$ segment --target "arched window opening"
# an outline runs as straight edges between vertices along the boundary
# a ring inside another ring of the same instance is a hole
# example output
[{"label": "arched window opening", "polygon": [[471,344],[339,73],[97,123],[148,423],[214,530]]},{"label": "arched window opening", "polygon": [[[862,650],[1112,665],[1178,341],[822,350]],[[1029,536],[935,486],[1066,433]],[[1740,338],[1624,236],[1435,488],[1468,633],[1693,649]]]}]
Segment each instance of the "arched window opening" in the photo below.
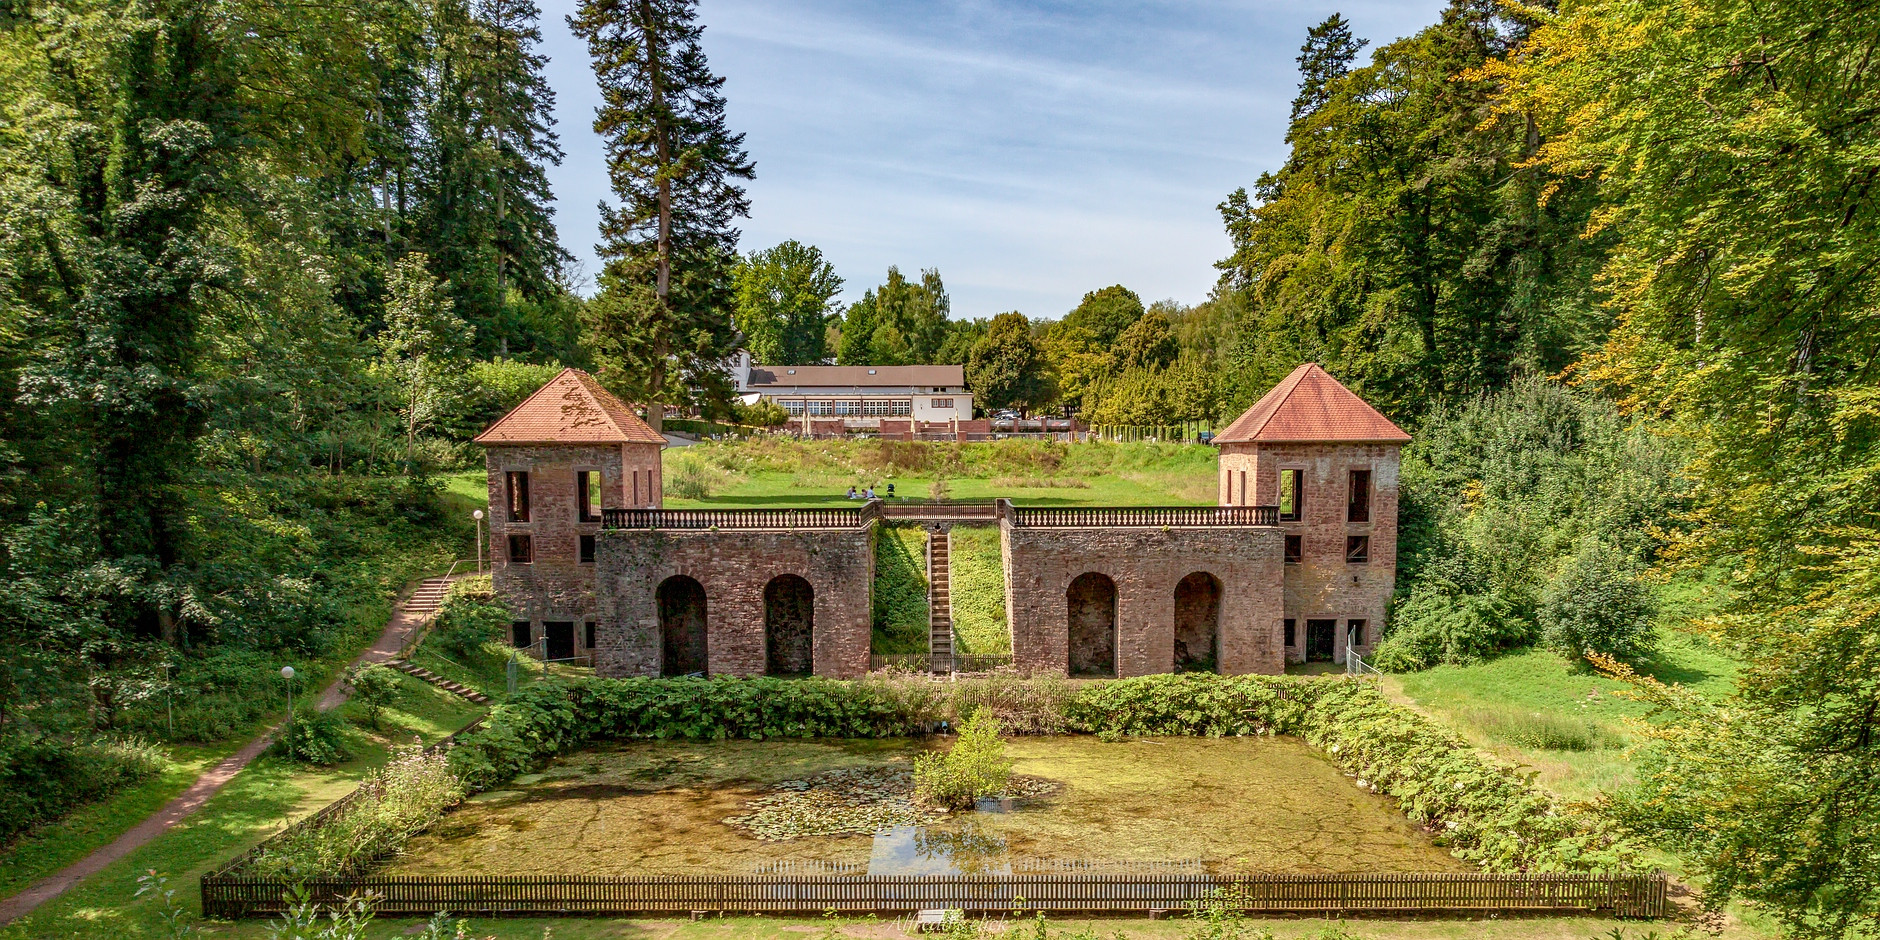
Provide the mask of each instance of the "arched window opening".
[{"label": "arched window opening", "polygon": [[1109,577],[1096,573],[1085,573],[1074,579],[1067,591],[1069,672],[1074,676],[1114,676],[1116,672],[1116,592],[1114,583]]},{"label": "arched window opening", "polygon": [[791,676],[807,675],[813,672],[813,638],[814,590],[808,581],[796,575],[783,575],[772,579],[765,587],[764,593],[766,652],[766,673],[770,675]]},{"label": "arched window opening", "polygon": [[1188,574],[1174,589],[1174,668],[1175,672],[1216,671],[1219,662],[1218,635],[1220,604],[1222,589],[1219,580],[1206,571]]},{"label": "arched window opening", "polygon": [[701,585],[691,577],[679,575],[668,578],[659,585],[656,596],[661,628],[662,650],[662,676],[678,676],[707,673],[706,595]]}]

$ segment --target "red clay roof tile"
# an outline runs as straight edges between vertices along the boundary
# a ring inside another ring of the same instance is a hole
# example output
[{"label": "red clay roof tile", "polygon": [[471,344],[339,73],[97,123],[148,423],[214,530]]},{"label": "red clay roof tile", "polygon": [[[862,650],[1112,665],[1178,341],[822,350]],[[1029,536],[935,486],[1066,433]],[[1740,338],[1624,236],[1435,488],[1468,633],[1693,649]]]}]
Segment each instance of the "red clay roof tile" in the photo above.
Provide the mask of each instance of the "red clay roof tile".
[{"label": "red clay roof tile", "polygon": [[602,387],[591,375],[568,367],[474,439],[482,445],[509,445],[567,443],[665,443],[663,436],[653,431],[628,405]]},{"label": "red clay roof tile", "polygon": [[1217,443],[1354,441],[1370,442],[1409,442],[1410,436],[1313,362],[1300,365],[1214,439]]}]

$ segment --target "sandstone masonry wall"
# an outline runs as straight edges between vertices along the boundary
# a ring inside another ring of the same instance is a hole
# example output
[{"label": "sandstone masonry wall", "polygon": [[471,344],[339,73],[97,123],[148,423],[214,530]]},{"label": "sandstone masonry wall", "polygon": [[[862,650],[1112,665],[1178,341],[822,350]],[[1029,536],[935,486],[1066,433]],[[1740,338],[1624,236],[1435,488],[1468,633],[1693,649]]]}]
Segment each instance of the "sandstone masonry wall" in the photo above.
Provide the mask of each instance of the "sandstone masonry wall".
[{"label": "sandstone masonry wall", "polygon": [[[580,537],[598,535],[601,523],[581,521],[575,473],[585,471],[601,473],[601,509],[638,508],[661,504],[660,446],[653,444],[569,445],[488,446],[486,452],[489,505],[489,547],[494,590],[510,606],[514,620],[530,622],[530,639],[541,637],[544,621],[574,622],[576,655],[586,654],[584,624],[596,620],[595,564],[580,562]],[[506,473],[513,471],[529,472],[529,517],[526,521],[510,520]],[[523,564],[509,561],[509,535],[529,535],[534,560]]]},{"label": "sandstone masonry wall", "polygon": [[1068,674],[1070,617],[1066,594],[1073,580],[1088,571],[1107,575],[1116,586],[1116,672],[1119,677],[1164,673],[1174,670],[1175,590],[1184,578],[1194,572],[1210,572],[1221,583],[1217,670],[1226,674],[1283,672],[1282,599],[1282,536],[1272,527],[1185,527],[1045,528],[1013,527],[1008,519],[1002,524],[1007,609],[1012,631],[1015,663],[1024,670]]},{"label": "sandstone masonry wall", "polygon": [[599,535],[597,567],[603,574],[597,587],[596,673],[605,676],[658,676],[662,665],[661,626],[656,594],[660,583],[680,574],[697,580],[705,592],[708,673],[716,675],[760,675],[766,673],[765,586],[775,577],[794,574],[808,581],[813,591],[812,660],[816,676],[851,677],[866,673],[869,661],[876,525],[863,528],[846,530],[608,530]]},{"label": "sandstone masonry wall", "polygon": [[[1224,506],[1228,486],[1233,486],[1233,505],[1242,505],[1240,474],[1244,472],[1252,492],[1245,505],[1278,505],[1281,469],[1293,469],[1302,472],[1302,519],[1279,524],[1284,533],[1301,537],[1301,561],[1284,566],[1285,615],[1295,621],[1295,642],[1287,651],[1289,660],[1300,661],[1306,657],[1307,620],[1335,619],[1333,659],[1343,660],[1348,626],[1353,619],[1366,621],[1360,652],[1368,652],[1381,637],[1394,584],[1397,551],[1400,445],[1352,443],[1222,444],[1220,471]],[[1371,471],[1370,521],[1347,522],[1350,473],[1353,469]],[[1360,564],[1346,562],[1347,537],[1368,536],[1368,560]]]}]

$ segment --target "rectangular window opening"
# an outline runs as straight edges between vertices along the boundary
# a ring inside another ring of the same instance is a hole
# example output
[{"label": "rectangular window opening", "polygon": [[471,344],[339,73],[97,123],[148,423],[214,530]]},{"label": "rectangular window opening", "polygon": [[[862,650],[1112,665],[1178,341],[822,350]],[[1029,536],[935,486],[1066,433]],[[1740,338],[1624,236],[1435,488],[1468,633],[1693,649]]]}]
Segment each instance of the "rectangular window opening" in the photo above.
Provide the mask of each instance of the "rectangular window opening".
[{"label": "rectangular window opening", "polygon": [[510,534],[508,538],[509,558],[510,563],[523,564],[532,563],[532,540],[530,534]]},{"label": "rectangular window opening", "polygon": [[1371,486],[1371,470],[1350,470],[1349,479],[1348,522],[1370,522]]},{"label": "rectangular window opening", "polygon": [[596,536],[591,534],[579,535],[579,562],[590,564],[595,563],[596,547]]},{"label": "rectangular window opening", "polygon": [[508,520],[512,522],[529,522],[530,518],[529,475],[527,471],[508,471],[506,475],[506,482],[508,509]]},{"label": "rectangular window opening", "polygon": [[1368,535],[1347,536],[1346,555],[1346,562],[1355,564],[1368,562]]},{"label": "rectangular window opening", "polygon": [[1301,478],[1302,471],[1295,469],[1281,469],[1279,473],[1278,511],[1280,521],[1301,521],[1303,497]]},{"label": "rectangular window opening", "polygon": [[601,487],[602,475],[597,471],[576,471],[576,486],[578,498],[578,521],[588,523],[601,521],[602,494]]},{"label": "rectangular window opening", "polygon": [[512,626],[512,646],[519,648],[525,648],[531,645],[531,623],[527,621],[513,621]]},{"label": "rectangular window opening", "polygon": [[950,398],[937,398],[931,400],[931,407],[938,409],[950,409],[954,408],[954,400]]},{"label": "rectangular window opening", "polygon": [[890,410],[891,416],[900,417],[911,416],[911,399],[902,400],[898,399],[890,401]]},{"label": "rectangular window opening", "polygon": [[1239,505],[1244,506],[1249,504],[1247,477],[1247,471],[1241,470],[1239,473],[1240,494]]},{"label": "rectangular window opening", "polygon": [[596,645],[596,622],[589,621],[584,623],[584,632],[585,648],[591,650],[595,649]]},{"label": "rectangular window opening", "polygon": [[1362,647],[1366,645],[1366,633],[1367,621],[1363,619],[1351,619],[1347,620],[1348,645],[1355,647]]},{"label": "rectangular window opening", "polygon": [[1283,620],[1284,628],[1284,645],[1288,647],[1296,647],[1296,620],[1291,618],[1287,618]]},{"label": "rectangular window opening", "polygon": [[1294,534],[1285,535],[1284,552],[1284,562],[1291,564],[1301,563],[1302,558],[1302,535]]}]

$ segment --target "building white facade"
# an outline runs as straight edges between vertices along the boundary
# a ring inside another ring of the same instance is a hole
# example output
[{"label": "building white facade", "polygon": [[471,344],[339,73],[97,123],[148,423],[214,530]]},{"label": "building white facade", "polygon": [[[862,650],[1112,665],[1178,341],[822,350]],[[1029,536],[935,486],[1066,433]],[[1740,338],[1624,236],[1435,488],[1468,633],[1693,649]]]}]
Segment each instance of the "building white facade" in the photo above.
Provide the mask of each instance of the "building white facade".
[{"label": "building white facade", "polygon": [[973,415],[972,393],[966,387],[962,365],[882,366],[771,366],[751,363],[748,353],[741,353],[733,369],[737,392],[748,405],[765,398],[781,405],[792,418],[842,419],[846,428],[876,428],[884,418],[938,425],[970,420]]}]

